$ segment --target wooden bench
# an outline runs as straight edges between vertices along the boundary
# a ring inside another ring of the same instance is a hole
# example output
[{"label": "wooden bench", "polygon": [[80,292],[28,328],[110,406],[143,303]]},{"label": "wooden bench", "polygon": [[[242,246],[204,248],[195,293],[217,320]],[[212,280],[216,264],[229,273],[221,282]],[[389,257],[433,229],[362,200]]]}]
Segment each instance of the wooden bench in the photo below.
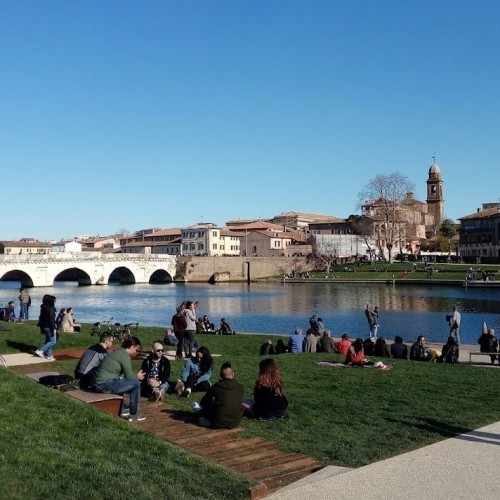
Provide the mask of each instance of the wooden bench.
[{"label": "wooden bench", "polygon": [[[98,409],[114,416],[120,416],[121,406],[124,399],[122,395],[103,393],[99,393],[77,389],[64,392],[67,396],[90,405]],[[52,372],[46,371],[48,372],[39,372],[27,374],[28,377],[38,382],[39,382],[40,378],[47,375],[60,375],[60,373],[52,371]]]},{"label": "wooden bench", "polygon": [[472,357],[473,355],[478,356],[499,356],[499,353],[497,352],[479,352],[475,351],[477,352],[469,352],[469,364],[472,364]]}]

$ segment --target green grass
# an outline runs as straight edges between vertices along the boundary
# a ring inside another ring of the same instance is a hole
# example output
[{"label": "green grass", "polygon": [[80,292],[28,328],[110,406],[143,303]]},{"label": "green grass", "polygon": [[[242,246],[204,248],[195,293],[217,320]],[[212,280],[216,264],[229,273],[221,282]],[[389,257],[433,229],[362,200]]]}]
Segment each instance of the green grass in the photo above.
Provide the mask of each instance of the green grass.
[{"label": "green grass", "polygon": [[[394,361],[391,371],[321,366],[313,362],[320,360],[341,360],[337,355],[312,354],[274,356],[283,374],[286,394],[290,402],[287,419],[271,423],[243,419],[242,424],[248,436],[257,436],[278,441],[281,449],[313,456],[324,464],[356,467],[396,455],[481,426],[500,420],[500,401],[497,394],[500,370],[457,365],[447,365]],[[57,464],[78,449],[79,459],[71,459],[64,473],[70,475],[76,484],[71,487],[76,491],[89,479],[87,470],[82,478],[75,471],[94,460],[110,474],[120,477],[119,468],[106,462],[107,453],[116,458],[126,454],[132,443],[143,451],[126,463],[134,470],[134,461],[143,459],[154,442],[168,455],[168,446],[135,429],[86,407],[73,411],[76,403],[24,380],[15,380],[14,389],[7,387],[3,379],[0,388],[2,395],[2,421],[9,420],[0,432],[1,442],[15,442],[16,446],[0,464],[7,476],[17,476],[16,459],[35,460],[34,456],[38,454]],[[250,398],[258,371],[259,347],[267,337],[260,335],[213,336],[198,336],[198,343],[221,355],[215,358],[214,381],[222,362],[230,361]],[[11,331],[0,333],[0,352],[12,352],[14,346],[37,344],[42,340],[34,324],[12,325]],[[88,347],[94,340],[87,325],[81,335],[62,334],[56,350],[76,347]],[[163,328],[141,328],[137,331],[146,349],[154,339],[163,337]],[[179,409],[188,410],[190,401],[200,399],[201,395],[193,394],[190,400],[171,396],[167,401]],[[158,473],[158,480],[178,482],[179,491],[186,491],[191,483],[173,475]],[[50,364],[52,368],[71,373],[76,361],[62,361]],[[205,489],[216,483],[209,474],[196,474]],[[172,380],[179,376],[183,362],[175,360],[172,364]],[[98,447],[101,441],[108,451],[86,453],[85,449]],[[85,435],[94,429],[99,437],[87,444]],[[110,450],[120,439],[128,442],[115,453]],[[75,418],[86,431],[81,433],[70,425]],[[139,475],[141,485],[151,480],[146,471]],[[18,397],[20,388],[30,393],[30,399]],[[226,479],[237,491],[242,485],[233,479]],[[23,429],[30,435],[36,434],[36,440],[22,438]],[[108,495],[105,486],[100,486],[99,495]],[[58,478],[54,470],[47,487]],[[188,457],[176,463],[182,470]],[[62,408],[73,417],[66,422]],[[43,468],[39,465],[36,474],[42,474]],[[25,488],[24,479],[18,488]],[[59,436],[55,445],[54,432]]]}]

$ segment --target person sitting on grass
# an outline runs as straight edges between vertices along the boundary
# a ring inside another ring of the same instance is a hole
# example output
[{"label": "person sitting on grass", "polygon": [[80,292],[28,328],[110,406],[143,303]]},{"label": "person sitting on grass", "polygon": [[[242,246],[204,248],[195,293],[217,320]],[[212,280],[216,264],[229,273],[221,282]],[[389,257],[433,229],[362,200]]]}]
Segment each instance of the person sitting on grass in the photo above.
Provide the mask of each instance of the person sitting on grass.
[{"label": "person sitting on grass", "polygon": [[261,345],[260,350],[260,355],[263,356],[275,355],[275,350],[271,340],[269,339]]},{"label": "person sitting on grass", "polygon": [[278,339],[276,345],[275,350],[275,354],[283,354],[288,352],[288,349],[283,340],[284,339]]},{"label": "person sitting on grass", "polygon": [[121,416],[125,418],[128,417],[129,422],[137,422],[147,419],[139,413],[140,401],[140,382],[145,378],[145,374],[141,369],[136,375],[133,371],[131,358],[136,356],[137,352],[141,344],[139,339],[135,336],[130,339],[123,341],[121,348],[117,349],[106,356],[101,363],[94,374],[93,387],[96,392],[122,395],[125,394],[130,394],[130,403],[128,408],[122,406]]},{"label": "person sitting on grass", "polygon": [[178,344],[178,340],[173,331],[171,328],[166,328],[164,338],[164,345],[173,346],[177,346]]},{"label": "person sitting on grass", "polygon": [[80,332],[81,326],[80,324],[74,322],[74,318],[73,317],[74,313],[72,307],[66,309],[61,321],[60,325],[59,330],[63,332],[78,333]]},{"label": "person sitting on grass", "polygon": [[377,357],[383,357],[390,358],[390,354],[386,341],[384,337],[378,337],[375,343],[374,351],[374,355]]},{"label": "person sitting on grass", "polygon": [[288,406],[288,402],[283,390],[283,383],[279,369],[272,358],[263,359],[259,364],[259,375],[254,388],[254,401],[245,401],[244,406],[246,415],[261,420],[275,420],[285,417],[285,412]]},{"label": "person sitting on grass", "polygon": [[357,338],[348,350],[346,356],[345,364],[352,366],[366,366],[373,365],[373,362],[367,360],[363,348],[363,338]]},{"label": "person sitting on grass", "polygon": [[415,361],[420,361],[427,362],[431,360],[431,355],[428,348],[426,348],[425,343],[425,336],[418,336],[416,342],[411,346],[410,353],[410,360]]},{"label": "person sitting on grass", "polygon": [[390,353],[392,358],[408,360],[408,349],[401,336],[395,336],[393,345],[391,343]]},{"label": "person sitting on grass", "polygon": [[343,333],[341,337],[341,339],[336,345],[336,351],[340,354],[345,356],[347,353],[352,344],[352,343],[347,333]]},{"label": "person sitting on grass", "polygon": [[442,355],[436,361],[443,363],[458,363],[459,357],[459,345],[453,336],[449,336],[447,342],[442,349]]},{"label": "person sitting on grass", "polygon": [[316,353],[317,351],[318,338],[315,333],[312,329],[309,329],[306,336],[304,340],[303,351],[305,352],[312,353]]},{"label": "person sitting on grass", "polygon": [[199,405],[195,402],[192,403],[193,410],[197,413],[199,425],[203,427],[220,428],[232,429],[238,426],[240,422],[243,412],[243,404],[244,388],[235,378],[235,373],[230,363],[225,363],[221,366],[220,375],[220,379],[217,383],[210,387],[201,400]]},{"label": "person sitting on grass", "polygon": [[189,397],[192,392],[206,392],[210,387],[210,379],[212,372],[213,360],[207,347],[201,345],[196,352],[195,356],[190,357],[185,364],[180,378],[177,382],[175,389],[176,394],[179,396]]},{"label": "person sitting on grass", "polygon": [[96,370],[104,358],[108,354],[108,350],[113,344],[113,335],[110,333],[101,333],[100,338],[98,343],[88,348],[81,357],[75,369],[75,377],[79,382],[81,388],[88,389],[92,388],[92,380]]},{"label": "person sitting on grass", "polygon": [[141,396],[149,398],[150,401],[161,401],[164,395],[169,390],[170,362],[164,354],[164,348],[160,341],[155,341],[152,345],[151,353],[143,361],[141,368],[145,375],[141,383]]},{"label": "person sitting on grass", "polygon": [[325,329],[324,333],[320,340],[321,352],[330,353],[336,352],[335,351],[335,343],[333,339],[331,337],[331,333],[329,329]]},{"label": "person sitting on grass", "polygon": [[299,353],[303,352],[303,348],[304,338],[302,331],[298,326],[293,333],[289,338],[288,345],[288,351],[292,353]]}]

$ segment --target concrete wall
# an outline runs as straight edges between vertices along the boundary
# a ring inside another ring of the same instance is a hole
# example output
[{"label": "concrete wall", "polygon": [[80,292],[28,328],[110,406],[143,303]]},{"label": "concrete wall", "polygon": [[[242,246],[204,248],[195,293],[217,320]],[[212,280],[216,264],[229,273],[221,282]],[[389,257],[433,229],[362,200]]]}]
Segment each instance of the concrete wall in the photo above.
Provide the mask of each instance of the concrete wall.
[{"label": "concrete wall", "polygon": [[310,270],[312,266],[307,264],[306,257],[192,257],[183,256],[177,258],[177,270],[176,279],[184,279],[189,282],[207,282],[211,280],[220,281],[246,281],[248,277],[248,268],[251,280],[273,276],[287,274],[293,271],[298,272]]}]

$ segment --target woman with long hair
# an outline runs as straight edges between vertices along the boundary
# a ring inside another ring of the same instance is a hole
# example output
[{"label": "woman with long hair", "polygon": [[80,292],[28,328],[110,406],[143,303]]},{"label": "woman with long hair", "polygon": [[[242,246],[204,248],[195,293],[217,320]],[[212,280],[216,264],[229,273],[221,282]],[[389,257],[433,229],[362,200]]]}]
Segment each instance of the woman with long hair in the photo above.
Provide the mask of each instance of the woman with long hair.
[{"label": "woman with long hair", "polygon": [[55,321],[55,315],[56,311],[55,306],[56,298],[51,295],[44,295],[40,309],[40,313],[38,323],[37,325],[45,336],[45,344],[35,351],[35,354],[40,357],[44,357],[51,362],[55,359],[52,355],[52,347],[56,344],[57,338],[57,331]]},{"label": "woman with long hair", "polygon": [[196,352],[195,356],[190,357],[184,366],[181,376],[175,387],[176,395],[189,397],[192,392],[206,392],[210,386],[210,379],[212,372],[213,360],[207,347],[201,345]]},{"label": "woman with long hair", "polygon": [[288,405],[287,399],[284,393],[283,382],[279,369],[272,358],[263,359],[259,364],[259,375],[254,388],[254,402],[247,407],[246,409],[251,415],[260,420],[273,420],[283,418]]}]

